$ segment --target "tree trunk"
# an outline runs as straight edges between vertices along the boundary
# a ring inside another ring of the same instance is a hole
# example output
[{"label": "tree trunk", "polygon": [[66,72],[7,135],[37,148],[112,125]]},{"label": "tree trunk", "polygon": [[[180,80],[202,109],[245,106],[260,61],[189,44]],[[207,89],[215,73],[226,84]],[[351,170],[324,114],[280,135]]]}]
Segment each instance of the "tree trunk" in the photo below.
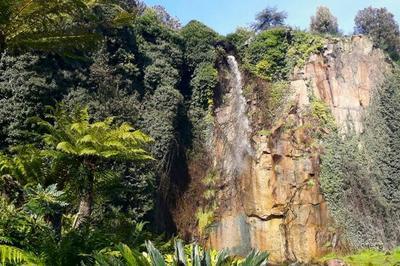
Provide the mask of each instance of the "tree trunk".
[{"label": "tree trunk", "polygon": [[5,37],[4,33],[0,30],[0,52],[2,52],[5,48]]},{"label": "tree trunk", "polygon": [[88,181],[88,185],[86,189],[83,193],[80,202],[79,210],[77,215],[73,224],[73,228],[77,228],[81,226],[91,215],[93,206],[93,201],[94,197],[93,192],[94,174],[92,170],[89,171]]}]

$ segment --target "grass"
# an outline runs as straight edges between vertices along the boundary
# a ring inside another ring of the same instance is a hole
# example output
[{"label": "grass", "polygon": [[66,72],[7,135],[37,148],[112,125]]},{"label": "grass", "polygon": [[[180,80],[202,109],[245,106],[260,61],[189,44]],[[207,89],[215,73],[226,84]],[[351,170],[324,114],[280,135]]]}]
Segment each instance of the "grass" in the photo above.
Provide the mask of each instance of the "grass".
[{"label": "grass", "polygon": [[322,258],[320,262],[325,262],[334,259],[339,259],[345,261],[348,265],[355,266],[391,266],[400,265],[400,246],[392,251],[388,252],[382,252],[374,250],[363,250],[353,254],[343,256],[335,254],[330,254]]}]

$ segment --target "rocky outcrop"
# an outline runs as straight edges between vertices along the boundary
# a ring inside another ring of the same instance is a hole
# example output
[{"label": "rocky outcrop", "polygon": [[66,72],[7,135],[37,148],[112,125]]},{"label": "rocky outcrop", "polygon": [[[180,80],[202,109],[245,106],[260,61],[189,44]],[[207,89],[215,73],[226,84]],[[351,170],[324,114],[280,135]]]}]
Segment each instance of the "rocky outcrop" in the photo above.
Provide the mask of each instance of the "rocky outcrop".
[{"label": "rocky outcrop", "polygon": [[369,105],[372,90],[383,81],[385,73],[389,71],[390,67],[382,51],[373,47],[373,43],[365,36],[353,36],[352,38],[339,40],[328,44],[323,54],[313,54],[304,69],[295,71],[291,85],[293,89],[294,95],[298,99],[300,107],[309,105],[309,89],[311,88],[315,96],[327,103],[339,126],[344,125],[347,121],[351,121],[357,131],[361,131],[361,118],[364,108]]},{"label": "rocky outcrop", "polygon": [[[329,41],[323,53],[313,55],[303,68],[295,70],[290,83],[290,94],[281,109],[279,116],[270,127],[249,115],[254,131],[251,138],[252,151],[243,156],[243,164],[240,172],[235,173],[234,178],[226,173],[222,165],[230,144],[224,130],[229,127],[230,116],[234,113],[229,95],[216,111],[214,139],[209,153],[212,158],[210,167],[219,172],[218,191],[215,201],[218,207],[215,211],[213,224],[209,227],[209,234],[206,240],[209,246],[219,249],[228,248],[235,254],[244,254],[253,248],[269,251],[271,262],[295,261],[300,262],[310,262],[330,251],[342,248],[341,231],[336,228],[331,218],[319,184],[320,164],[320,152],[318,140],[315,135],[319,130],[310,111],[313,98],[323,101],[330,109],[338,126],[342,127],[351,120],[356,130],[361,131],[361,117],[364,109],[369,103],[372,91],[383,79],[390,67],[381,51],[374,48],[371,42],[366,37],[356,36],[349,39]],[[260,112],[257,97],[249,97],[247,104],[248,113]],[[254,130],[263,129],[261,133]]]},{"label": "rocky outcrop", "polygon": [[246,185],[244,191],[243,204],[248,223],[252,247],[270,251],[272,261],[299,261],[308,262],[334,249],[340,248],[341,242],[340,231],[335,228],[319,186],[319,164],[320,152],[313,133],[315,126],[308,116],[312,95],[329,106],[337,125],[343,128],[347,123],[351,123],[357,131],[361,131],[361,119],[364,108],[368,105],[373,90],[383,79],[390,67],[381,51],[374,48],[369,39],[359,36],[328,44],[323,54],[313,55],[303,69],[296,71],[291,82],[291,95],[280,118],[269,131],[270,135],[254,135],[253,141],[256,151],[253,160],[250,178],[245,180]]}]

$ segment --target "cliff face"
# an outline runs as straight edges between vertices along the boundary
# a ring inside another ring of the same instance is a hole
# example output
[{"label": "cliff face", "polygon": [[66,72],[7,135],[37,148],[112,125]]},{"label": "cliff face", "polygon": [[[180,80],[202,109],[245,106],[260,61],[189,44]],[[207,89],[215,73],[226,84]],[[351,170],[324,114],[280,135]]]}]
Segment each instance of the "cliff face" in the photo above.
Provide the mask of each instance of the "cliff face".
[{"label": "cliff face", "polygon": [[[269,251],[271,262],[295,261],[308,262],[332,250],[340,248],[344,244],[339,231],[330,217],[328,208],[319,185],[320,163],[320,150],[312,115],[309,111],[312,104],[312,96],[329,107],[337,125],[341,127],[351,120],[357,130],[361,131],[361,116],[364,108],[368,105],[372,90],[383,80],[386,71],[390,69],[382,52],[373,48],[372,44],[367,38],[357,36],[349,39],[329,43],[322,54],[313,55],[303,68],[295,70],[290,83],[290,95],[281,108],[279,116],[271,126],[264,125],[254,114],[260,111],[257,98],[252,96],[238,105],[233,92],[234,86],[229,86],[222,104],[216,111],[214,126],[213,141],[209,147],[209,168],[218,175],[215,200],[214,219],[204,240],[212,247],[217,249],[228,248],[236,254],[244,254],[253,248]],[[254,132],[249,135],[237,132],[238,124],[232,123],[233,116],[237,115],[237,108],[245,108]],[[240,149],[240,165],[238,169],[236,157],[234,166],[227,165],[233,160],[226,161],[237,153],[239,144],[247,141],[251,139],[251,148],[244,152]],[[192,180],[201,179],[205,172],[193,172]],[[231,70],[229,78],[234,80],[236,74]],[[263,129],[264,133],[255,132],[255,128]]]},{"label": "cliff face", "polygon": [[311,87],[316,97],[323,100],[330,108],[337,124],[342,126],[349,120],[353,122],[354,126],[357,131],[361,131],[361,116],[365,107],[368,106],[372,90],[383,81],[385,73],[391,69],[382,51],[378,49],[374,49],[372,43],[368,38],[361,36],[354,36],[350,39],[344,40],[328,44],[323,55],[312,55],[309,61],[303,69],[295,71],[294,77],[291,85],[296,96],[298,97],[300,106],[304,106],[309,105],[307,91],[307,87]]},{"label": "cliff face", "polygon": [[386,72],[390,69],[382,52],[373,48],[372,44],[366,37],[353,37],[352,39],[329,44],[323,54],[313,55],[303,69],[296,71],[290,84],[291,95],[286,110],[272,128],[269,136],[254,136],[253,141],[256,151],[251,170],[251,178],[247,179],[243,197],[244,209],[248,222],[252,247],[270,251],[272,261],[309,261],[334,249],[341,248],[341,235],[330,218],[328,208],[320,189],[319,180],[320,151],[314,147],[313,129],[305,110],[310,107],[310,94],[323,101],[330,109],[338,126],[343,128],[350,120],[357,131],[361,131],[361,118],[364,108],[368,105],[372,90],[383,80]]}]

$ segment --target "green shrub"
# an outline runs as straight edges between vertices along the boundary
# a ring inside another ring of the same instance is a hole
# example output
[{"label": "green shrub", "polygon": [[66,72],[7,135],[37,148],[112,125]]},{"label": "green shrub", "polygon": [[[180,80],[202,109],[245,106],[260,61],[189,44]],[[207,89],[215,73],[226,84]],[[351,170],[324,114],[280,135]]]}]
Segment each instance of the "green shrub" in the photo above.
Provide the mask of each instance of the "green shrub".
[{"label": "green shrub", "polygon": [[192,72],[199,64],[206,63],[214,64],[216,60],[216,52],[214,46],[218,38],[218,34],[214,31],[202,23],[194,20],[189,22],[186,26],[182,28],[180,32],[184,39],[185,43],[185,57],[187,64]]},{"label": "green shrub", "polygon": [[254,74],[266,80],[273,81],[286,80],[291,74],[295,66],[296,67],[302,67],[312,53],[316,53],[321,50],[324,44],[324,38],[305,32],[292,30],[285,28],[275,28],[259,33],[251,42],[248,48],[246,49],[244,61],[247,69]]},{"label": "green shrub", "polygon": [[204,235],[205,231],[214,221],[214,210],[212,209],[206,209],[200,208],[196,213],[196,217],[198,221],[198,227],[199,233],[200,235]]},{"label": "green shrub", "polygon": [[214,90],[218,83],[218,72],[216,68],[211,64],[203,63],[198,66],[193,73],[193,77],[191,81],[192,93],[191,104],[196,107],[202,108],[203,110],[207,110],[212,103],[214,95]]},{"label": "green shrub", "polygon": [[320,261],[325,262],[332,259],[339,259],[350,265],[370,266],[393,265],[397,265],[400,261],[400,249],[398,248],[392,251],[388,252],[382,252],[375,250],[362,250],[358,252],[353,254],[345,255],[330,254],[322,258]]},{"label": "green shrub", "polygon": [[333,116],[329,107],[323,100],[320,100],[315,97],[312,97],[311,102],[311,113],[313,117],[317,119],[320,123],[321,126],[327,128],[331,128],[335,127],[335,119]]}]

